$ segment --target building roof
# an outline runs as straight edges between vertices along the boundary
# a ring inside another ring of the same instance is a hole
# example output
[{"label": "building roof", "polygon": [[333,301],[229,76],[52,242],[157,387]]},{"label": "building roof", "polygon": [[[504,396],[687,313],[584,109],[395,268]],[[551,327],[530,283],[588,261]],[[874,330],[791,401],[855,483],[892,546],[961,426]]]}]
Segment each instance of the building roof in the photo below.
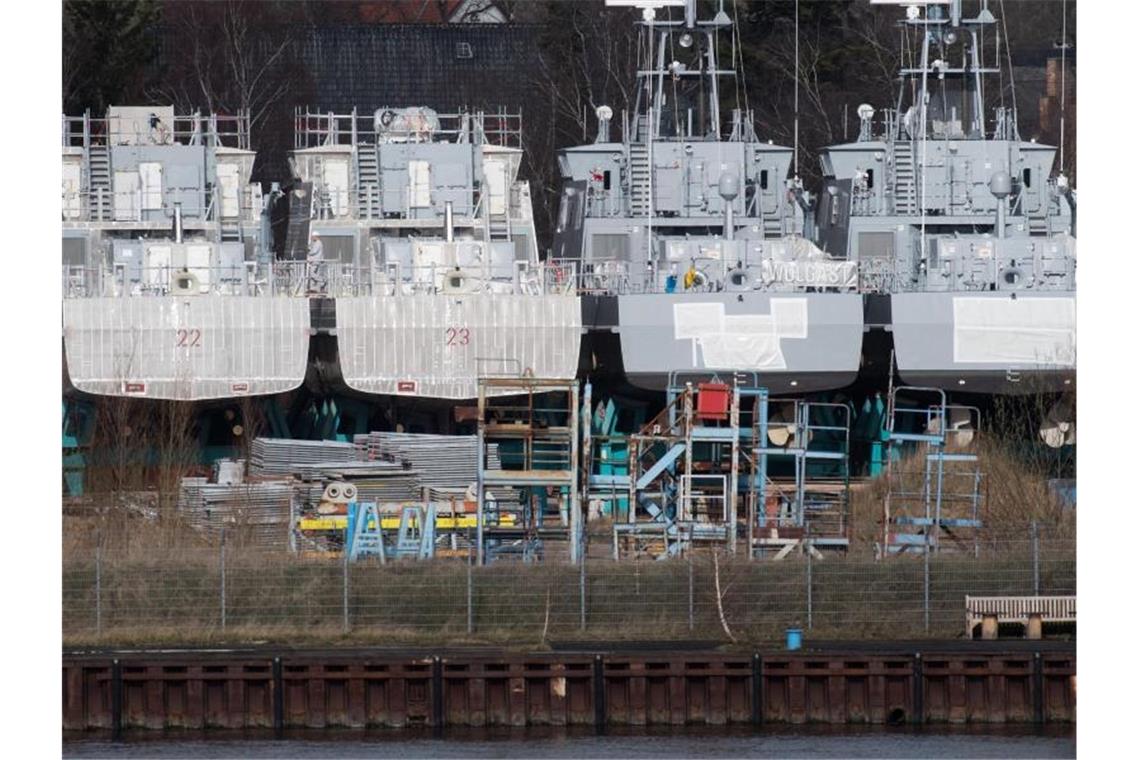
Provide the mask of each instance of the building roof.
[{"label": "building roof", "polygon": [[311,82],[312,102],[306,105],[323,110],[348,111],[355,107],[363,111],[384,106],[427,106],[442,111],[454,111],[464,108],[489,110],[498,107],[517,109],[534,93],[526,77],[519,74],[537,65],[536,33],[532,27],[512,24],[470,24],[436,25],[402,24],[370,25],[321,25],[301,35],[296,44],[296,55]]}]

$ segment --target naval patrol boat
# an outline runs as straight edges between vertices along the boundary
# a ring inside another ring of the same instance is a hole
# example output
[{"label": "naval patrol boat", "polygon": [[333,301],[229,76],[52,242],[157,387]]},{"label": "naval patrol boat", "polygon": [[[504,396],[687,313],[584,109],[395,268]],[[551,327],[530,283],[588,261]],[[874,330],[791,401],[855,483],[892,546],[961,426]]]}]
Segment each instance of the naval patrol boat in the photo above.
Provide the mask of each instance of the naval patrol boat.
[{"label": "naval patrol boat", "polygon": [[[902,28],[913,54],[899,70],[900,85],[895,103],[878,111],[870,104],[859,106],[860,132],[856,142],[827,147],[821,156],[824,185],[817,207],[818,242],[825,252],[859,262],[861,286],[870,301],[879,299],[877,326],[890,330],[898,376],[905,383],[965,393],[990,394],[1064,393],[1075,384],[1075,194],[1064,175],[1052,170],[1057,149],[1020,136],[1015,106],[999,106],[986,122],[985,80],[999,73],[1001,61],[985,62],[986,41],[997,39],[996,18],[983,1],[976,16],[964,17],[961,0],[918,2],[894,0],[880,4],[906,6]],[[1061,404],[1048,413],[1040,434],[1050,446],[1071,443],[1076,434],[1069,405]]]},{"label": "naval patrol boat", "polygon": [[310,309],[308,300],[274,275],[266,207],[272,196],[250,180],[255,154],[250,148],[250,115],[176,114],[172,107],[112,107],[104,117],[64,116],[62,122],[63,339],[67,374],[75,390],[94,395],[185,401],[219,400],[280,393],[299,387],[305,378],[309,347]]},{"label": "naval patrol boat", "polygon": [[797,177],[788,178],[794,152],[756,135],[751,111],[737,107],[723,119],[721,81],[737,74],[718,60],[717,36],[732,33],[732,23],[722,4],[711,18],[699,18],[696,0],[607,0],[607,5],[641,7],[637,92],[633,113],[622,113],[617,125],[612,107],[597,108],[598,133],[594,143],[567,148],[558,153],[563,189],[554,239],[554,259],[580,267],[581,289],[594,344],[603,345],[612,331],[619,334],[621,371],[631,384],[653,390],[664,388],[671,374],[745,371],[756,374],[772,393],[794,394],[848,386],[859,373],[864,314],[856,267],[843,250],[829,256],[803,234],[809,200]]},{"label": "naval patrol boat", "polygon": [[581,341],[581,309],[572,268],[549,266],[539,260],[529,184],[517,178],[522,157],[521,114],[504,112],[440,113],[425,107],[386,107],[365,113],[297,111],[292,163],[296,180],[290,201],[289,257],[319,271],[307,292],[326,302],[335,301],[335,355],[329,383],[366,395],[459,400],[476,398],[480,376],[575,377]]}]

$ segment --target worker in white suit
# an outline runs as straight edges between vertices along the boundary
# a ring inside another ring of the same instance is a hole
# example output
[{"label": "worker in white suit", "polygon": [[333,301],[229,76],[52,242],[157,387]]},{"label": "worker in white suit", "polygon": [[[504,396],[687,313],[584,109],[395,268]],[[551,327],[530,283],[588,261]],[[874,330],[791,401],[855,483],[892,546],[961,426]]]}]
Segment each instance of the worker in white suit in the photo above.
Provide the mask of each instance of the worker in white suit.
[{"label": "worker in white suit", "polygon": [[322,292],[325,284],[323,250],[323,245],[318,232],[314,232],[312,238],[307,257],[307,290],[311,293]]}]

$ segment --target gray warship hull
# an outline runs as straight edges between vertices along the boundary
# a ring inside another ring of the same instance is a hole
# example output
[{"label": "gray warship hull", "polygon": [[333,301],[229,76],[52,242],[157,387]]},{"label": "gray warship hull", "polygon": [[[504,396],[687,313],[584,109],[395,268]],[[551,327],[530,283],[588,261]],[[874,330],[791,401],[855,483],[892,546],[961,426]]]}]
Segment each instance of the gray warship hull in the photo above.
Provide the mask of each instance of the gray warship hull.
[{"label": "gray warship hull", "polygon": [[860,294],[722,292],[702,293],[623,295],[618,297],[619,336],[624,370],[630,384],[652,390],[664,389],[670,372],[755,372],[772,394],[801,393],[845,387],[855,380],[859,369],[863,334],[863,303]]},{"label": "gray warship hull", "polygon": [[1074,293],[1062,291],[1045,292],[1001,291],[968,293],[897,293],[891,295],[891,319],[898,372],[904,383],[970,392],[1010,394],[1059,392],[1070,388],[1075,379],[1076,326]]}]

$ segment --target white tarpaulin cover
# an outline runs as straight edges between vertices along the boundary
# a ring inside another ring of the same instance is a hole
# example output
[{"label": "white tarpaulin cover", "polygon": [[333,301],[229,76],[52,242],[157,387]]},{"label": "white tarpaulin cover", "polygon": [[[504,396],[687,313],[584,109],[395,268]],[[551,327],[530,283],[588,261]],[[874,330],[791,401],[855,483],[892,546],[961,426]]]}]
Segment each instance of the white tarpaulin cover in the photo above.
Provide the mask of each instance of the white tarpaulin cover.
[{"label": "white tarpaulin cover", "polygon": [[398,394],[437,398],[468,399],[476,397],[479,376],[518,376],[525,372],[540,378],[571,378],[577,373],[581,337],[581,309],[579,297],[560,295],[547,296],[467,294],[458,296],[418,295],[342,298],[336,299],[336,320],[340,366],[345,383],[354,390],[379,394]]},{"label": "white tarpaulin cover", "polygon": [[204,400],[283,392],[298,387],[304,380],[308,358],[310,311],[308,299],[229,296],[155,297],[138,297],[67,299],[63,305],[64,340],[68,373],[74,386],[81,391],[103,395],[124,395],[177,400]]},{"label": "white tarpaulin cover", "polygon": [[954,320],[954,361],[963,363],[1032,364],[1061,368],[1074,367],[1076,342],[1075,301],[1072,297],[998,298],[956,297],[953,302]]},{"label": "white tarpaulin cover", "polygon": [[[807,338],[807,302],[805,298],[771,298],[771,314],[725,315],[724,303],[677,303],[673,304],[674,338],[680,340],[694,340],[694,364],[710,369],[739,369],[743,370],[786,369],[787,365],[781,346],[781,338]],[[696,356],[696,348],[700,349],[699,364]]]}]

